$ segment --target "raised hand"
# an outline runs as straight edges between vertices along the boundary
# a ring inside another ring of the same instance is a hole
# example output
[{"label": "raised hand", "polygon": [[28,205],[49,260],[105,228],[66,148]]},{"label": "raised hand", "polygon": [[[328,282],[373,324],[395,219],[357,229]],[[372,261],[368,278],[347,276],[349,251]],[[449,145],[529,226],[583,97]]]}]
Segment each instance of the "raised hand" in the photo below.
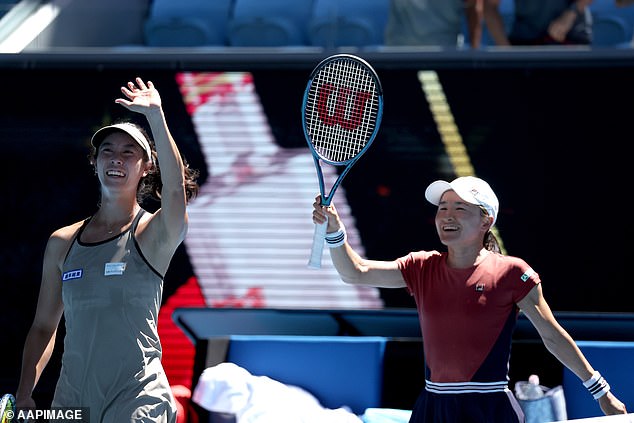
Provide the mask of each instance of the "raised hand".
[{"label": "raised hand", "polygon": [[134,82],[128,82],[127,87],[121,87],[121,91],[128,99],[120,98],[116,99],[115,102],[134,112],[143,113],[150,109],[159,109],[162,105],[161,98],[157,89],[156,89],[151,81],[145,83],[141,78],[137,77]]},{"label": "raised hand", "polygon": [[341,221],[337,211],[333,202],[329,206],[325,207],[321,205],[321,196],[317,195],[313,204],[313,213],[312,215],[314,224],[322,224],[328,220],[328,224],[327,231],[328,233],[336,231],[343,227],[343,223]]}]

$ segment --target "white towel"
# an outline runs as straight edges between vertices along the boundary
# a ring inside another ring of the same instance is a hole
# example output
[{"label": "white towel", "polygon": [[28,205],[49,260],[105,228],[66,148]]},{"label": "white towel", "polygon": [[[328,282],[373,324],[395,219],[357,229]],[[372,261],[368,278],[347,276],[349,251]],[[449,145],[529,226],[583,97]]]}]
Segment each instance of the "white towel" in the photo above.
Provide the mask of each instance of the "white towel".
[{"label": "white towel", "polygon": [[245,369],[233,363],[222,363],[204,370],[193,393],[192,400],[206,410],[234,414],[238,423],[363,423],[361,419],[346,408],[330,409],[324,408],[312,394],[297,386],[287,385],[266,376],[254,376]]}]

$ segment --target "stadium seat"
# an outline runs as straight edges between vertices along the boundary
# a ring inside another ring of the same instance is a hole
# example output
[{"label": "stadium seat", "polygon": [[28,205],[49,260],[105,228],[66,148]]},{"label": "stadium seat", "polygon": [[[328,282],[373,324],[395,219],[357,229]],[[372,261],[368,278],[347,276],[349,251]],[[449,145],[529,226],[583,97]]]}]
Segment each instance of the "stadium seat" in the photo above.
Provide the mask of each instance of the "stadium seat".
[{"label": "stadium seat", "polygon": [[235,46],[273,47],[280,46],[300,46],[307,45],[305,30],[312,8],[312,0],[299,1],[295,0],[235,0],[233,12],[228,29],[228,45]]},{"label": "stadium seat", "polygon": [[634,34],[634,6],[618,7],[615,0],[594,0],[589,7],[592,14],[593,22],[593,38],[592,45],[603,47],[629,47]]},{"label": "stadium seat", "polygon": [[626,46],[631,40],[631,32],[625,19],[618,16],[608,15],[598,15],[593,18],[593,33],[592,46],[608,47],[613,47]]},{"label": "stadium seat", "polygon": [[334,48],[342,46],[353,46],[360,47],[384,44],[384,32],[389,11],[389,0],[315,0],[310,23],[308,29],[309,44],[329,48]]},{"label": "stadium seat", "polygon": [[226,28],[232,3],[232,0],[181,0],[177,2],[172,0],[153,0],[148,17],[144,26],[145,41],[147,46],[170,47],[179,47],[217,45],[226,45]]}]

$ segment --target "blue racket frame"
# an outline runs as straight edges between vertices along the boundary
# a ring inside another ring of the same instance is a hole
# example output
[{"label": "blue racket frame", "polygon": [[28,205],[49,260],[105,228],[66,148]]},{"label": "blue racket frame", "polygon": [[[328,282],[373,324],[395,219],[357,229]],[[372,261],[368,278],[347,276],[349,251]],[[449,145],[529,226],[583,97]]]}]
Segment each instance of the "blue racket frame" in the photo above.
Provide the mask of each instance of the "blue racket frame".
[{"label": "blue racket frame", "polygon": [[[311,73],[305,89],[302,104],[302,125],[305,137],[312,155],[318,178],[322,207],[330,205],[339,186],[352,167],[369,148],[378,134],[383,114],[383,91],[380,81],[376,72],[368,62],[358,56],[347,54],[336,54],[326,58],[317,65]],[[376,115],[372,132],[361,150],[349,159],[341,161],[332,160],[319,153],[312,142],[312,137],[307,126],[306,111],[314,79],[319,73],[321,69],[336,61],[342,60],[351,61],[364,68],[373,80],[376,97]],[[308,265],[311,268],[320,268],[324,241],[326,235],[327,223],[316,225],[311,254]],[[338,176],[327,195],[321,162],[338,167],[345,166]]]},{"label": "blue racket frame", "polygon": [[[316,168],[322,201],[320,202],[324,206],[329,206],[336,191],[342,181],[355,163],[369,148],[378,134],[382,118],[383,110],[383,93],[380,81],[376,72],[368,62],[357,56],[349,54],[336,54],[323,59],[314,69],[311,73],[303,95],[302,108],[302,125],[306,141],[311,151]],[[364,66],[372,76],[376,85],[377,99],[377,115],[373,131],[369,139],[359,153],[350,159],[343,161],[333,161],[323,156],[315,149],[308,131],[305,117],[306,111],[306,106],[313,81],[320,69],[333,62],[342,59],[356,61]],[[327,195],[320,161],[337,167],[346,166],[340,174]]]}]

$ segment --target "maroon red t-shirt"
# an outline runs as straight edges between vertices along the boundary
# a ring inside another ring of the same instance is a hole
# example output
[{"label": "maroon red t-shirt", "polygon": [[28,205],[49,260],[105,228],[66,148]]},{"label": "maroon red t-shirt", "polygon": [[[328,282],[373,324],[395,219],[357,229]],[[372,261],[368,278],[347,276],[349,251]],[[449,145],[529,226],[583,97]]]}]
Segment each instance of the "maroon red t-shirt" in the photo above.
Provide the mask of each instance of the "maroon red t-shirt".
[{"label": "maroon red t-shirt", "polygon": [[427,380],[434,382],[483,382],[504,381],[508,379],[508,366],[512,333],[516,322],[518,310],[516,303],[526,296],[540,281],[539,276],[520,258],[489,252],[480,264],[466,269],[449,268],[446,263],[447,254],[434,251],[418,251],[398,259],[399,267],[410,291],[416,301],[423,338]]}]

